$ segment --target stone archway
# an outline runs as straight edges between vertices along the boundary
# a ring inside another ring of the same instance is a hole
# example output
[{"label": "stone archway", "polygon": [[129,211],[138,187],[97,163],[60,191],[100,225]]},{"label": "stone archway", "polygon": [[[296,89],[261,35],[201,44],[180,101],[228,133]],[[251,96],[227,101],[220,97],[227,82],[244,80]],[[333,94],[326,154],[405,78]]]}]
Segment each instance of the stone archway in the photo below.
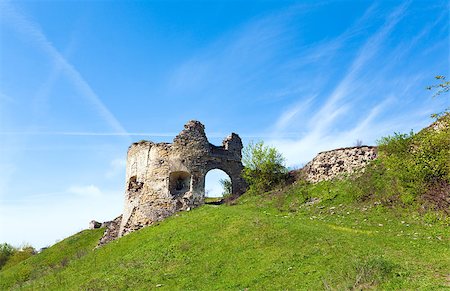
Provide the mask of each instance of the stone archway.
[{"label": "stone archway", "polygon": [[212,169],[205,174],[205,199],[217,199],[222,198],[226,195],[230,195],[233,190],[230,186],[229,189],[225,189],[222,181],[229,181],[228,185],[232,185],[231,179],[229,175],[224,171],[220,169],[216,168],[217,169]]},{"label": "stone archway", "polygon": [[211,162],[207,163],[205,174],[205,178],[208,172],[215,169],[218,169],[226,173],[231,181],[232,186],[231,197],[237,197],[241,195],[246,191],[247,187],[246,181],[241,177],[242,169],[243,171],[243,166],[241,162],[233,161],[223,161],[217,162],[213,159]]},{"label": "stone archway", "polygon": [[131,145],[128,151],[126,174],[127,187],[125,195],[125,206],[120,228],[120,236],[170,216],[179,211],[188,210],[204,204],[205,194],[205,176],[211,169],[219,169],[223,171],[230,177],[232,184],[232,191],[231,198],[238,197],[246,191],[247,186],[246,182],[241,176],[243,166],[241,161],[243,144],[239,136],[233,133],[224,139],[221,146],[216,146],[208,142],[203,125],[197,121],[189,121],[181,132],[174,138],[173,143],[154,143],[150,141],[142,141]]}]

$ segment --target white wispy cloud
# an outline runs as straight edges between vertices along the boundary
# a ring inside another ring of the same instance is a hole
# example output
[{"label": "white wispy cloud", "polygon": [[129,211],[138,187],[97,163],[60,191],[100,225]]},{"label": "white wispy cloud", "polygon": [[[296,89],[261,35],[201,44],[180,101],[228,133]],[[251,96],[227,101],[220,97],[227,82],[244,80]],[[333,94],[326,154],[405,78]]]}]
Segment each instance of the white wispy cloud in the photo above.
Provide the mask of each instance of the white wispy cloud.
[{"label": "white wispy cloud", "polygon": [[[174,138],[179,132],[129,132],[125,133],[111,132],[66,132],[32,131],[0,131],[0,136],[43,136],[81,136],[104,137],[124,136],[131,137],[140,137],[148,139],[154,137],[156,138],[161,137]],[[283,136],[288,136],[297,135],[297,132],[284,132],[276,133],[264,132],[259,133],[244,133],[238,134],[242,137],[249,138],[257,137],[261,138],[266,137],[274,137],[282,135]],[[231,133],[217,132],[212,132],[207,134],[207,137],[216,138],[223,138],[227,137]]]},{"label": "white wispy cloud", "polygon": [[[241,96],[251,96],[252,100],[277,102],[283,99],[293,100],[290,106],[285,107],[267,130],[257,134],[240,134],[245,138],[268,139],[269,143],[277,146],[287,157],[290,164],[299,164],[308,161],[319,151],[342,146],[351,146],[356,139],[363,139],[370,143],[390,129],[403,129],[409,125],[420,126],[412,120],[418,116],[417,107],[413,113],[408,109],[404,109],[401,116],[383,119],[384,114],[392,111],[392,107],[399,106],[398,101],[412,93],[416,87],[398,76],[398,64],[396,60],[404,55],[410,48],[397,51],[390,42],[394,31],[407,15],[410,2],[405,2],[386,14],[376,2],[366,9],[363,15],[341,34],[332,39],[295,48],[298,52],[297,56],[286,60],[280,60],[277,54],[290,46],[293,35],[289,25],[291,20],[300,17],[294,8],[288,13],[273,15],[256,20],[225,36],[203,50],[180,66],[173,76],[171,85],[178,89],[197,90],[202,93],[212,91],[220,96],[224,92],[218,92],[214,87],[229,93],[230,88],[239,87]],[[257,78],[262,71],[266,73],[262,80],[270,82],[279,75],[292,80],[277,90],[259,95],[258,89],[251,86],[251,80]],[[347,43],[364,37],[365,40],[347,65],[335,60],[342,57],[341,51],[348,50]],[[327,76],[327,71],[337,64],[344,72],[336,84]],[[423,30],[416,38],[420,40],[438,21]],[[422,78],[421,72],[408,75],[409,79]],[[308,74],[301,74],[305,69],[309,69]],[[379,27],[373,26],[381,20]],[[374,31],[372,34],[367,35],[367,31]],[[330,83],[333,87],[329,92]],[[242,93],[242,88],[248,88]],[[313,98],[306,96],[318,96]]]},{"label": "white wispy cloud", "polygon": [[344,105],[338,105],[339,101],[345,97],[354,96],[353,93],[357,87],[357,80],[362,69],[375,54],[379,51],[380,47],[387,36],[393,29],[400,20],[406,9],[406,3],[397,8],[388,16],[385,24],[373,36],[369,37],[358,52],[346,74],[328,98],[326,102],[319,111],[315,114],[310,123],[315,124],[316,130],[322,130],[330,126],[338,117],[346,112]]},{"label": "white wispy cloud", "polygon": [[123,158],[119,158],[113,159],[110,163],[110,168],[106,171],[105,176],[110,179],[113,178],[117,177],[120,175],[118,174],[123,174],[123,178],[125,176],[126,160],[124,156]]},{"label": "white wispy cloud", "polygon": [[[398,7],[386,17],[386,21],[373,35],[369,36],[359,50],[350,64],[345,74],[318,109],[312,112],[307,126],[301,125],[298,129],[307,131],[300,139],[290,139],[282,138],[269,140],[269,143],[277,147],[286,157],[289,165],[300,165],[305,163],[320,151],[343,146],[349,146],[358,138],[365,138],[372,140],[378,134],[383,131],[376,123],[382,123],[377,118],[396,98],[392,96],[377,96],[378,104],[373,105],[368,110],[361,106],[365,96],[370,96],[371,88],[383,85],[384,77],[369,84],[363,73],[373,62],[382,49],[385,41],[405,14],[408,4],[406,3]],[[291,109],[281,114],[278,120],[280,122],[293,116],[296,108],[294,103]],[[373,5],[365,15],[363,20],[356,22],[360,25],[369,18],[368,15],[373,15]],[[341,124],[344,119],[349,116],[353,116],[348,125]],[[347,38],[338,36],[339,44]],[[282,126],[277,129],[283,131]],[[363,118],[354,118],[361,115]],[[350,29],[343,34],[349,33]]]},{"label": "white wispy cloud", "polygon": [[121,124],[105,105],[89,84],[80,73],[54,46],[37,24],[28,19],[16,9],[12,2],[8,1],[0,1],[0,8],[2,11],[2,22],[5,22],[22,34],[36,45],[48,55],[56,66],[46,82],[47,85],[42,88],[40,99],[45,99],[44,95],[48,94],[60,70],[66,75],[75,87],[85,99],[91,105],[96,109],[98,115],[115,131],[122,133],[127,133]]},{"label": "white wispy cloud", "polygon": [[288,126],[296,117],[310,109],[311,104],[312,100],[317,96],[312,96],[314,97],[307,98],[303,98],[296,104],[292,105],[291,107],[281,114],[281,115],[278,119],[275,124],[275,132],[278,132],[282,130]]},{"label": "white wispy cloud", "polygon": [[76,185],[69,187],[67,191],[68,193],[77,195],[81,196],[94,197],[102,196],[103,194],[102,192],[97,186],[93,185]]},{"label": "white wispy cloud", "polygon": [[95,185],[74,185],[65,190],[55,193],[51,193],[31,196],[23,201],[0,201],[0,242],[7,242],[17,246],[25,242],[31,244],[37,248],[48,246],[77,232],[87,228],[89,222],[93,219],[100,221],[105,221],[112,220],[122,212],[123,202],[123,193],[120,191],[109,191],[102,189]]},{"label": "white wispy cloud", "polygon": [[[323,4],[300,5],[294,6],[276,13],[255,19],[222,36],[199,51],[176,67],[167,85],[168,90],[177,92],[194,90],[211,97],[222,95],[217,91],[222,91],[226,88],[230,90],[237,87],[242,92],[254,81],[274,70],[276,60],[274,60],[279,49],[288,45],[299,31],[297,27],[293,27],[289,25],[293,18],[298,17],[317,7]],[[216,88],[221,90],[214,90]]]},{"label": "white wispy cloud", "polygon": [[166,137],[175,136],[177,133],[169,133],[147,132],[140,132],[142,133],[136,132],[90,132],[68,131],[11,131],[4,131],[0,133],[0,135],[25,135],[23,136],[32,135],[44,135],[67,136],[133,136]]}]

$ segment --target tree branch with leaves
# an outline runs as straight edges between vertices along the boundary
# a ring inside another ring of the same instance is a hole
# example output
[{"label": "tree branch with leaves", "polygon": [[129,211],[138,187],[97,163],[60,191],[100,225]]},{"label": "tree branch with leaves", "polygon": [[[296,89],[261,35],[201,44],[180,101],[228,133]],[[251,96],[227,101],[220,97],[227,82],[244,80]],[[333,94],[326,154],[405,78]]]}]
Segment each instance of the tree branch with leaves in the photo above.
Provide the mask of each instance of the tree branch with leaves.
[{"label": "tree branch with leaves", "polygon": [[[434,77],[440,83],[426,87],[427,90],[436,90],[433,96],[433,98],[448,92],[450,91],[450,81],[446,81],[446,77],[442,75],[438,75]],[[450,108],[446,108],[443,112],[437,113],[431,115],[432,118],[438,119],[444,116],[448,116],[450,113]]]},{"label": "tree branch with leaves", "polygon": [[437,84],[431,85],[425,88],[428,90],[432,90],[437,89],[437,90],[433,96],[434,97],[435,97],[444,93],[446,93],[450,91],[450,81],[446,81],[446,77],[441,75],[435,76],[435,79],[439,81],[439,83]]}]

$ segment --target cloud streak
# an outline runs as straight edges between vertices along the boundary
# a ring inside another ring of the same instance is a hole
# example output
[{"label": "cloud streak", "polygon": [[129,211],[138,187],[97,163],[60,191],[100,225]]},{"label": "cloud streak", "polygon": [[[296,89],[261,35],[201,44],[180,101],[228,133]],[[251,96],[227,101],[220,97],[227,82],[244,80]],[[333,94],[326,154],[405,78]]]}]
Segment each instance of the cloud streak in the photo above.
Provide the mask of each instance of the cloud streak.
[{"label": "cloud streak", "polygon": [[312,101],[316,96],[300,100],[297,104],[294,105],[284,112],[281,115],[278,119],[275,124],[275,133],[279,132],[285,128],[298,116],[303,113],[304,113],[310,108]]},{"label": "cloud streak", "polygon": [[[178,132],[169,132],[165,133],[159,132],[129,132],[125,133],[111,132],[61,132],[57,131],[53,132],[45,131],[47,132],[31,131],[26,131],[18,132],[6,131],[4,132],[0,132],[0,136],[69,136],[79,136],[106,137],[125,136],[130,137],[134,136],[139,137],[171,137],[173,138],[178,135]],[[288,137],[296,136],[299,134],[296,132],[268,133],[261,132],[263,133],[244,133],[238,134],[242,137],[249,138],[272,138],[281,136]],[[231,133],[212,132],[207,134],[208,137],[215,138],[224,138]]]},{"label": "cloud streak", "polygon": [[[383,87],[383,82],[388,83],[384,75],[369,83],[365,78],[363,71],[369,71],[368,66],[372,65],[374,61],[378,60],[380,52],[384,50],[384,44],[386,40],[406,14],[409,3],[405,3],[399,6],[386,17],[383,25],[370,36],[366,40],[352,60],[346,73],[336,85],[329,95],[324,97],[324,92],[319,92],[318,96],[325,100],[318,109],[309,113],[310,117],[307,125],[293,126],[287,129],[295,128],[305,132],[301,138],[297,139],[282,138],[283,126],[274,127],[279,131],[281,138],[268,140],[270,144],[275,145],[286,157],[289,165],[301,165],[310,160],[317,152],[343,146],[348,146],[358,138],[366,138],[371,141],[379,136],[380,132],[386,132],[386,128],[394,128],[393,124],[400,124],[397,119],[388,122],[378,119],[381,114],[395,104],[396,98],[405,95],[409,88],[395,90],[397,96],[390,95],[386,97],[378,96],[379,101],[371,105],[368,110],[364,108],[367,104],[364,97],[372,94],[370,88]],[[296,115],[297,107],[295,103],[291,108],[280,114],[277,124],[285,125]],[[331,43],[333,49],[340,46],[348,39],[345,35],[349,33],[354,29],[350,29]],[[356,24],[361,25],[375,13],[373,5]],[[310,53],[316,57],[316,52],[312,49]],[[396,56],[392,54],[384,57],[393,58]],[[307,54],[306,59],[311,58]],[[320,87],[326,87],[323,83]],[[301,104],[301,100],[296,102]]]},{"label": "cloud streak", "polygon": [[[63,71],[75,87],[88,102],[96,109],[97,113],[114,131],[126,135],[126,131],[122,125],[102,101],[89,84],[75,67],[67,61],[64,57],[52,44],[41,30],[38,25],[29,20],[24,16],[14,7],[10,1],[0,1],[0,7],[2,11],[2,20],[11,26],[22,34],[28,39],[32,41],[52,59],[56,66],[56,67],[52,74],[47,81],[47,86],[42,88],[41,94],[47,94],[50,90],[49,86],[52,84],[59,70]],[[43,95],[39,99],[45,99]]]}]

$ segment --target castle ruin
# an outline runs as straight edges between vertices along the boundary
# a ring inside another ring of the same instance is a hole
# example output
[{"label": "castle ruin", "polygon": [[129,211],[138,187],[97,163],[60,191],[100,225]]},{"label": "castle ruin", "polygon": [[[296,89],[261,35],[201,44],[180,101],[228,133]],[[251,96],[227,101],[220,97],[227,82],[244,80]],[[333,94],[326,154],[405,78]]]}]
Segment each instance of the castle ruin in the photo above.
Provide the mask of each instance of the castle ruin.
[{"label": "castle ruin", "polygon": [[[241,176],[243,168],[242,159],[242,142],[239,136],[234,133],[224,139],[221,146],[216,146],[208,142],[204,129],[204,125],[198,121],[191,120],[185,125],[183,130],[174,138],[173,143],[154,143],[150,141],[142,141],[132,144],[128,150],[126,166],[126,184],[124,210],[122,215],[111,221],[101,223],[91,222],[93,229],[98,225],[106,228],[104,234],[99,243],[100,246],[126,234],[164,219],[179,211],[186,211],[204,204],[205,194],[205,176],[210,170],[219,169],[225,172],[230,177],[232,184],[232,196],[237,197],[244,193],[247,188],[247,183]],[[342,148],[320,153],[301,170],[306,180],[313,183],[342,177],[364,168],[368,163],[377,157],[377,148],[370,146],[358,146],[360,147]]]},{"label": "castle ruin", "polygon": [[321,152],[302,169],[305,178],[308,182],[315,183],[346,176],[365,168],[369,162],[377,158],[377,154],[378,150],[376,146],[357,146],[355,147],[350,147],[342,148]]},{"label": "castle ruin", "polygon": [[189,210],[204,204],[205,192],[205,176],[210,170],[217,169],[223,170],[230,177],[232,184],[232,196],[239,196],[245,192],[247,185],[241,174],[243,167],[241,160],[242,142],[239,136],[233,133],[223,140],[222,146],[216,146],[208,142],[204,129],[204,125],[197,121],[189,121],[181,132],[174,138],[173,143],[154,143],[150,141],[142,141],[131,145],[128,151],[126,167],[126,179],[125,204],[118,235],[122,236],[130,232],[151,224],[172,215],[178,211]]}]

